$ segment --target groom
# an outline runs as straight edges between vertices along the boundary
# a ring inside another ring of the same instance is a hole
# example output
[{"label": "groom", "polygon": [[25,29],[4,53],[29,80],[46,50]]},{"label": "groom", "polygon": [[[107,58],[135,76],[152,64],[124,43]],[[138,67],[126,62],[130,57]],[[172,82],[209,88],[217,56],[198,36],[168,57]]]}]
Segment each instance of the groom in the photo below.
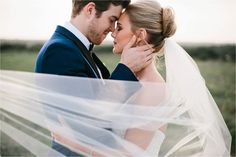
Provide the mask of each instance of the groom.
[{"label": "groom", "polygon": [[[96,78],[113,79],[119,80],[138,81],[134,74],[134,73],[140,70],[151,62],[146,59],[152,52],[147,46],[146,51],[142,51],[143,48],[132,48],[132,46],[135,42],[135,38],[132,39],[122,54],[120,63],[117,66],[111,75],[108,70],[94,53],[91,53],[93,45],[100,45],[109,32],[113,32],[115,28],[115,23],[118,19],[123,9],[127,7],[131,0],[118,0],[114,1],[108,0],[72,0],[73,6],[71,20],[63,26],[57,26],[56,30],[49,41],[41,49],[37,58],[35,71],[38,73],[42,73],[62,75]],[[53,148],[67,156],[80,156],[59,144],[53,141]]]},{"label": "groom", "polygon": [[[98,78],[137,81],[134,73],[143,68],[147,64],[145,56],[151,55],[151,51],[144,51],[141,53],[136,53],[139,50],[128,47],[122,54],[120,63],[117,66],[111,75],[108,70],[97,56],[91,52],[93,45],[99,45],[104,40],[108,33],[114,31],[116,21],[119,17],[123,9],[127,7],[131,0],[102,1],[100,0],[85,0],[81,1],[77,0],[73,0],[73,8],[70,22],[66,22],[64,26],[58,26],[51,38],[43,47],[40,51],[37,59],[35,71],[39,73],[44,73],[61,75],[78,76],[83,77]],[[135,40],[131,41],[131,46],[135,42]]]}]

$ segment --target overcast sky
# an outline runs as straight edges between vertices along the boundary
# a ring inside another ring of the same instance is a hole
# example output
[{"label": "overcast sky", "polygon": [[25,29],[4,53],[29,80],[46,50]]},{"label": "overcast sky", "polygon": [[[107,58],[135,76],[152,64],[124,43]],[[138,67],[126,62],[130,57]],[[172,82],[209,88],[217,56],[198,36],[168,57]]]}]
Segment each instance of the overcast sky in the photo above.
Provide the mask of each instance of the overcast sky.
[{"label": "overcast sky", "polygon": [[[236,43],[236,0],[158,0],[164,6],[169,5],[175,10],[178,29],[176,34],[174,37],[178,42],[217,43]],[[29,39],[44,40],[48,39],[55,29],[57,24],[63,25],[65,21],[68,21],[70,17],[71,7],[71,0],[0,0],[0,39]],[[110,41],[112,38],[108,37],[106,41]]]}]

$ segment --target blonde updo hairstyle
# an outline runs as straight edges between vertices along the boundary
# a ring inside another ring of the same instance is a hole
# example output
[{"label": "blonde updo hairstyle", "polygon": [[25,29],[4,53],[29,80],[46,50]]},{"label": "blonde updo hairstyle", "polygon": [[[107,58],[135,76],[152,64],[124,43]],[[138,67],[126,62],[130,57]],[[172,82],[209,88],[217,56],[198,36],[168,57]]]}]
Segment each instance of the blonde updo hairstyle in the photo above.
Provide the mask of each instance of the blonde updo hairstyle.
[{"label": "blonde updo hairstyle", "polygon": [[164,39],[173,36],[176,31],[176,26],[174,18],[174,13],[172,9],[170,8],[162,8],[158,2],[157,1],[147,0],[141,0],[129,5],[125,12],[128,16],[131,23],[132,28],[131,28],[134,33],[138,28],[143,28],[146,30],[147,34],[147,41],[149,44],[153,44],[156,51],[158,51],[163,47],[164,43]]}]

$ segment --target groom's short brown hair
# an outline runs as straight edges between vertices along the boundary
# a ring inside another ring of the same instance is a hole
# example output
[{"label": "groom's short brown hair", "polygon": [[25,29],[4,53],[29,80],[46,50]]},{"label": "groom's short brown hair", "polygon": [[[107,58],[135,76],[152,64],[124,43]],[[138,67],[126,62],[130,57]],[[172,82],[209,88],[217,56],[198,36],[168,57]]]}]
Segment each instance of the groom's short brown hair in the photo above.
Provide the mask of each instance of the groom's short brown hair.
[{"label": "groom's short brown hair", "polygon": [[110,5],[112,4],[116,6],[117,6],[121,5],[123,9],[124,8],[127,8],[128,4],[129,6],[130,0],[72,0],[72,17],[74,17],[81,12],[81,11],[84,7],[85,6],[90,2],[91,2],[95,3],[96,7],[95,6],[97,13],[96,12],[98,18],[99,16],[100,18],[101,13],[109,9]]}]

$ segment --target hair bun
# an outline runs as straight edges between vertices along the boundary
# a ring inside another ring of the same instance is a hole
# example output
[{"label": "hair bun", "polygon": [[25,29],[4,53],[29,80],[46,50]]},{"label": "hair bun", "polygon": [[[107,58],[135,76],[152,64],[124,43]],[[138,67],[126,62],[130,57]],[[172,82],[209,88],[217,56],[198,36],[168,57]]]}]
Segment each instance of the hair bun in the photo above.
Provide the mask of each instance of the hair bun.
[{"label": "hair bun", "polygon": [[174,35],[176,31],[176,26],[174,13],[173,9],[169,8],[163,8],[163,16],[162,14],[163,18],[162,16],[163,20],[163,36],[166,38],[170,37]]}]

